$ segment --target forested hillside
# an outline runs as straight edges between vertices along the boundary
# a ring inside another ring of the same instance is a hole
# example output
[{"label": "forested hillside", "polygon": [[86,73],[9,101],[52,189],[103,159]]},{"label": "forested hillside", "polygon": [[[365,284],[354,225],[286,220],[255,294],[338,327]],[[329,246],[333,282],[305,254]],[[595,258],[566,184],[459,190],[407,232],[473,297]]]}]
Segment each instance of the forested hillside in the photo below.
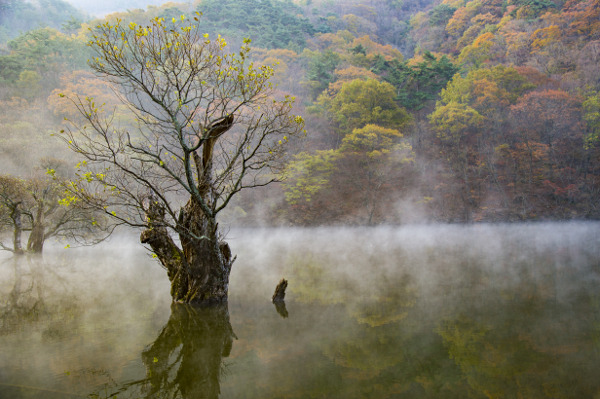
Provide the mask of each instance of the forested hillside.
[{"label": "forested hillside", "polygon": [[83,13],[68,3],[61,0],[34,0],[30,1],[12,0],[0,0],[0,48],[3,48],[7,41],[30,30],[45,26],[60,29],[71,32],[78,30],[85,17]]},{"label": "forested hillside", "polygon": [[[146,25],[152,17],[171,19],[201,11],[199,23],[211,38],[221,34],[234,52],[246,37],[252,39],[250,56],[256,64],[275,65],[273,80],[280,94],[296,96],[296,110],[306,120],[306,138],[292,142],[283,183],[241,193],[225,218],[233,224],[317,225],[328,224],[372,224],[434,221],[455,222],[566,219],[597,219],[600,213],[600,0],[569,1],[531,0],[403,0],[300,0],[202,0],[191,3],[173,3],[106,15],[107,20]],[[27,179],[44,174],[46,168],[72,170],[77,162],[53,135],[63,129],[64,120],[79,117],[72,104],[65,99],[71,94],[92,97],[121,111],[111,88],[91,74],[87,66],[89,29],[103,20],[90,21],[62,0],[31,2],[0,0],[0,161],[3,173]],[[45,9],[42,22],[36,7]]]}]

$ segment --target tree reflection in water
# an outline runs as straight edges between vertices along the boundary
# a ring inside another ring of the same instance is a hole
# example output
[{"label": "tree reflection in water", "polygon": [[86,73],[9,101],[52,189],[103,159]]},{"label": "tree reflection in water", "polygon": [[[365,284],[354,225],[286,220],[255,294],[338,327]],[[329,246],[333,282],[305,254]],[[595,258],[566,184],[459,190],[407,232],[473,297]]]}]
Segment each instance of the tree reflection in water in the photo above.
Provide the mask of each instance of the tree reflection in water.
[{"label": "tree reflection in water", "polygon": [[[0,397],[14,398],[67,397],[63,391],[90,398],[328,398],[333,399],[372,398],[587,398],[600,397],[600,381],[596,375],[600,365],[600,273],[598,224],[561,244],[568,236],[562,233],[545,245],[538,236],[532,243],[523,236],[537,230],[506,230],[496,251],[461,237],[461,245],[409,251],[400,246],[381,249],[336,260],[340,252],[313,247],[314,242],[326,242],[324,235],[315,237],[310,251],[303,247],[285,253],[287,269],[275,272],[290,277],[290,315],[281,308],[278,315],[257,289],[242,290],[230,307],[200,308],[174,303],[169,311],[168,295],[155,295],[169,285],[144,286],[138,281],[148,265],[131,266],[128,282],[118,285],[116,277],[123,278],[121,269],[99,268],[62,262],[2,263],[5,279],[0,279],[0,357],[1,361]],[[236,281],[272,288],[258,277],[238,276]],[[281,263],[281,251],[272,251],[278,256],[264,263],[272,267]],[[162,269],[146,284],[162,280]],[[240,337],[234,348],[232,326]]]},{"label": "tree reflection in water", "polygon": [[277,301],[273,303],[277,312],[282,318],[287,318],[289,317],[289,313],[287,310],[286,306],[285,301]]},{"label": "tree reflection in water", "polygon": [[[46,322],[43,333],[44,337],[51,335],[54,325],[51,321],[53,315],[65,315],[74,316],[80,313],[78,303],[71,295],[71,287],[64,277],[59,274],[64,265],[60,264],[47,264],[41,256],[37,255],[14,257],[6,260],[0,264],[0,270],[8,271],[11,267],[14,271],[12,279],[8,274],[0,276],[0,296],[2,300],[0,304],[0,335],[14,334],[25,328],[31,328],[31,324],[42,321]],[[61,291],[62,297],[55,296],[56,291]]]},{"label": "tree reflection in water", "polygon": [[45,305],[42,297],[40,294],[41,289],[36,282],[36,273],[30,271],[29,275],[25,275],[23,262],[21,258],[15,257],[4,263],[3,266],[12,263],[14,270],[14,283],[9,292],[4,296],[4,300],[0,307],[0,335],[12,333],[16,331],[27,321],[35,321],[44,309]]},{"label": "tree reflection in water", "polygon": [[235,335],[230,323],[227,304],[210,306],[197,306],[173,302],[171,306],[171,316],[155,341],[142,352],[142,360],[146,368],[146,378],[125,385],[119,392],[112,395],[118,397],[129,394],[139,397],[133,391],[139,392],[146,398],[183,398],[187,399],[218,398],[220,394],[220,378],[223,373],[223,358],[228,357],[231,351]]}]

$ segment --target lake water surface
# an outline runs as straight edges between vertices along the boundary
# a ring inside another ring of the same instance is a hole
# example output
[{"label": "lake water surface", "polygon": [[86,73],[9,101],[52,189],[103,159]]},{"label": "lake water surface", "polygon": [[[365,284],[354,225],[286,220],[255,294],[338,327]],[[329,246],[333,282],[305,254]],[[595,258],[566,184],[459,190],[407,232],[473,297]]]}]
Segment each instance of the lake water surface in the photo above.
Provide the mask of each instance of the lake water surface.
[{"label": "lake water surface", "polygon": [[[547,223],[535,224],[317,229],[231,229],[227,238],[238,257],[231,275],[229,307],[197,308],[170,302],[167,274],[133,238],[116,237],[99,247],[73,249],[49,248],[42,258],[0,258],[0,398],[482,398],[600,398],[600,223]],[[269,301],[277,282],[284,276],[289,282],[285,306],[277,308]]]}]

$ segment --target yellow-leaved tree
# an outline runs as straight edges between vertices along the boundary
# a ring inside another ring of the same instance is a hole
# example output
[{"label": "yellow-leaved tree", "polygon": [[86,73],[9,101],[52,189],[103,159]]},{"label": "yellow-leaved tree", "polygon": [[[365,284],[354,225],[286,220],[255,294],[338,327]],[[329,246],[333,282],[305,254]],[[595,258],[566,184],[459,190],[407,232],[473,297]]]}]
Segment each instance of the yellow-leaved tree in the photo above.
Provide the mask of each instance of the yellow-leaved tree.
[{"label": "yellow-leaved tree", "polygon": [[293,97],[275,98],[269,80],[274,73],[271,66],[256,66],[248,60],[250,40],[246,39],[238,52],[227,52],[227,44],[220,36],[213,40],[198,29],[199,14],[191,19],[182,16],[168,21],[156,17],[146,26],[120,21],[103,23],[92,29],[90,45],[95,54],[89,65],[96,74],[117,88],[120,101],[128,108],[130,116],[124,125],[92,97],[70,97],[85,120],[84,124],[74,123],[61,134],[71,149],[87,159],[80,169],[80,179],[70,185],[71,195],[78,200],[97,207],[113,218],[115,223],[142,229],[140,241],[148,246],[168,272],[173,300],[190,303],[221,303],[227,300],[229,275],[233,260],[229,247],[218,231],[217,216],[240,190],[250,187],[263,186],[277,180],[281,159],[288,141],[303,131],[303,120],[292,114]]}]

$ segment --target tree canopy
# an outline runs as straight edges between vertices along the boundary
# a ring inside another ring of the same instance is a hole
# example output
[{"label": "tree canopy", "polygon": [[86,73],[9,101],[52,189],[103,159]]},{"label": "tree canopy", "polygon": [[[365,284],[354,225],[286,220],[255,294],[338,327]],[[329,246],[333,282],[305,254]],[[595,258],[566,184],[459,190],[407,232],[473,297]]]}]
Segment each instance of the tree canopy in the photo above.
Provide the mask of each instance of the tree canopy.
[{"label": "tree canopy", "polygon": [[[62,137],[73,151],[86,159],[80,164],[79,180],[69,186],[73,202],[81,201],[102,210],[119,224],[143,228],[141,241],[148,245],[166,269],[171,280],[173,299],[188,302],[226,301],[229,272],[233,260],[227,245],[219,235],[216,217],[242,189],[266,185],[278,180],[277,173],[287,142],[302,132],[303,118],[291,114],[293,99],[288,96],[277,97],[269,82],[274,70],[271,66],[256,66],[248,59],[250,39],[245,40],[239,52],[227,53],[227,44],[221,36],[213,39],[199,28],[197,15],[191,21],[182,15],[169,21],[156,17],[146,27],[134,23],[106,22],[95,27],[89,44],[95,53],[89,65],[97,74],[117,88],[121,101],[132,115],[129,123],[122,123],[92,97],[76,97],[71,99],[83,117],[86,124],[74,123],[62,132]],[[179,236],[181,247],[171,238],[171,231]]]}]

